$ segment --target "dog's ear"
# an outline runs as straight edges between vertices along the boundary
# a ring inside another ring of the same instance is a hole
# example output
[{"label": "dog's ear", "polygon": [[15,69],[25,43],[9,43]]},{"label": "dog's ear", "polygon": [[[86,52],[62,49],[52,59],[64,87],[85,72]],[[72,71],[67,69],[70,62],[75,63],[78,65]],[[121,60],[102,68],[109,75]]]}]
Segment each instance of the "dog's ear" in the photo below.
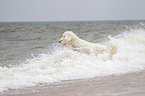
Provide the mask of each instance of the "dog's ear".
[{"label": "dog's ear", "polygon": [[65,40],[70,41],[71,41],[72,37],[73,36],[69,33],[65,35]]}]

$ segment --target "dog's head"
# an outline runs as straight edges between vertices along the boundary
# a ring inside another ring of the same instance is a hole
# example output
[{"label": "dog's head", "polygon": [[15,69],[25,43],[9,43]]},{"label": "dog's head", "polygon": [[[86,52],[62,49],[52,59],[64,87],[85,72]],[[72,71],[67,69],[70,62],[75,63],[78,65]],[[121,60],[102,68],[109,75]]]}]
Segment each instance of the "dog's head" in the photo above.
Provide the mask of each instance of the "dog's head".
[{"label": "dog's head", "polygon": [[63,33],[63,35],[59,41],[59,43],[61,43],[63,45],[70,45],[71,40],[74,38],[75,34],[71,31],[67,31]]}]

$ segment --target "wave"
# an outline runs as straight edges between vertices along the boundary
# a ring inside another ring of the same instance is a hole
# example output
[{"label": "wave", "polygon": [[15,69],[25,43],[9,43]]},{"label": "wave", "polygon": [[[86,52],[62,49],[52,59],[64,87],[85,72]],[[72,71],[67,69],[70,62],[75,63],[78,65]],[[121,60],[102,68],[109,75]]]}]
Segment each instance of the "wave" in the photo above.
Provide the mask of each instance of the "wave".
[{"label": "wave", "polygon": [[92,55],[83,54],[72,50],[71,48],[66,47],[62,47],[56,44],[51,48],[51,52],[47,54],[39,54],[39,56],[35,57],[32,59],[28,59],[20,65],[18,66],[7,68],[9,67],[0,67],[0,90],[1,92],[5,90],[12,89],[35,86],[35,85],[49,83],[60,82],[64,80],[82,79],[87,78],[91,78],[101,76],[106,76],[113,75],[124,74],[132,72],[137,72],[145,69],[145,59],[144,61],[145,53],[145,31],[140,29],[141,30],[132,30],[129,32],[124,32],[124,34],[121,34],[115,37],[109,37],[110,39],[111,40],[107,42],[115,42],[117,45],[118,49],[117,54],[116,54],[111,58],[113,59],[108,59],[108,54],[104,53],[96,56],[92,54]]}]

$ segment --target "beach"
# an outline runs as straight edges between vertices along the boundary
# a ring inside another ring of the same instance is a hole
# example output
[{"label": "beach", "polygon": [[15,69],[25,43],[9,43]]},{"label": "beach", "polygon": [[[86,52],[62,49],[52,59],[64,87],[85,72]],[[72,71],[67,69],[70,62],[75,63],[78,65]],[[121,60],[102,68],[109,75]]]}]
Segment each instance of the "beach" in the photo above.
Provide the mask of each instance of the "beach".
[{"label": "beach", "polygon": [[69,96],[67,95],[72,96],[144,96],[145,92],[145,83],[144,85],[145,77],[145,72],[143,71],[144,72],[126,74],[117,76],[113,75],[112,76],[96,78],[79,80],[65,81],[64,81],[61,83],[57,83],[43,86],[39,86],[17,90],[12,90],[8,93],[6,92],[4,96]]}]

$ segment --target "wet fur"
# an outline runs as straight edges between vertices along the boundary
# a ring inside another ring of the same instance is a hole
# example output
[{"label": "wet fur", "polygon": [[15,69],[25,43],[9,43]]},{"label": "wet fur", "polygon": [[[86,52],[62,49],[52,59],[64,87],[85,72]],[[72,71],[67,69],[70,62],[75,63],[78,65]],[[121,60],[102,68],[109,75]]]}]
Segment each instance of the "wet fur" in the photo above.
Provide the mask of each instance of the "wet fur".
[{"label": "wet fur", "polygon": [[65,31],[63,35],[59,41],[62,45],[71,45],[74,50],[82,53],[89,54],[93,54],[98,55],[96,54],[101,54],[104,52],[110,53],[109,54],[111,58],[117,51],[117,46],[115,44],[111,43],[107,44],[106,46],[104,45],[93,43],[91,43],[81,39],[75,35],[72,31]]}]

